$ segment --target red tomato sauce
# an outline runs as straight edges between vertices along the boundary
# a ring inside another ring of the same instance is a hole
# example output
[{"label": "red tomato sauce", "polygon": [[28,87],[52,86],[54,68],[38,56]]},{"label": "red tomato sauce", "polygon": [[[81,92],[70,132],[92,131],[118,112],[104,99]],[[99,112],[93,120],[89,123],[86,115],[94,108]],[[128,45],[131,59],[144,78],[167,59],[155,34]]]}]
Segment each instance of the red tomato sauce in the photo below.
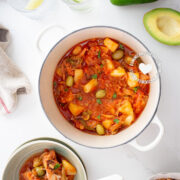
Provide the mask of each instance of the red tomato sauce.
[{"label": "red tomato sauce", "polygon": [[36,154],[27,159],[21,168],[19,174],[19,180],[41,180],[56,179],[61,177],[62,179],[73,180],[76,174],[76,170],[74,166],[67,161],[64,157],[52,150],[45,149],[44,152]]},{"label": "red tomato sauce", "polygon": [[53,83],[53,92],[56,103],[62,115],[74,126],[80,130],[88,133],[100,135],[110,135],[115,134],[128,127],[137,120],[146,105],[148,99],[150,86],[149,84],[140,84],[137,80],[133,79],[130,72],[134,73],[138,79],[149,80],[150,78],[148,74],[144,75],[139,69],[139,65],[142,61],[139,57],[132,67],[130,64],[132,58],[136,53],[130,48],[124,44],[113,39],[107,38],[94,38],[81,42],[70,49],[60,60],[55,71]]}]

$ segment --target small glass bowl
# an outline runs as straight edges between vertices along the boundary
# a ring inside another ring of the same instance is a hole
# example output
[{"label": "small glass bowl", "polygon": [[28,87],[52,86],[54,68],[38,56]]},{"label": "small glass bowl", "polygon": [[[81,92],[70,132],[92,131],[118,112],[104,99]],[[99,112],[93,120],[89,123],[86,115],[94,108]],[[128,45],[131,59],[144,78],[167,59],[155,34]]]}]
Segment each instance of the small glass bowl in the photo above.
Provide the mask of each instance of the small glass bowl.
[{"label": "small glass bowl", "polygon": [[94,0],[63,0],[69,7],[75,10],[82,11],[87,11],[85,12],[93,10],[94,2]]},{"label": "small glass bowl", "polygon": [[51,6],[53,1],[51,0],[44,0],[40,6],[35,9],[31,10],[26,9],[26,7],[30,0],[7,0],[7,2],[10,6],[24,15],[29,17],[32,18],[36,19],[44,16],[45,14]]}]

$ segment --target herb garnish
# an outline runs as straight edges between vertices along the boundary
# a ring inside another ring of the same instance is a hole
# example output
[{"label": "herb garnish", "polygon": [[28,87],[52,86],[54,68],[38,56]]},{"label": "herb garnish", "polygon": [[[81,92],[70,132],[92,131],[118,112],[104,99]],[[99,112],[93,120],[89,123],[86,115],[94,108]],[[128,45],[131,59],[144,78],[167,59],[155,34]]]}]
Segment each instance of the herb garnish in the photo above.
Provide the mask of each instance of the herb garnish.
[{"label": "herb garnish", "polygon": [[68,88],[65,88],[64,91],[67,92],[68,90]]},{"label": "herb garnish", "polygon": [[119,123],[119,119],[114,119],[114,121],[117,125]]},{"label": "herb garnish", "polygon": [[138,86],[139,87],[134,87],[133,89],[135,93],[137,92],[140,87]]},{"label": "herb garnish", "polygon": [[98,115],[97,118],[98,119],[100,120],[101,116],[102,115]]},{"label": "herb garnish", "polygon": [[54,170],[58,169],[60,166],[59,162],[58,164],[57,162],[54,167]]},{"label": "herb garnish", "polygon": [[100,60],[101,56],[101,51],[99,51],[98,53],[98,57]]},{"label": "herb garnish", "polygon": [[79,96],[78,98],[81,102],[83,98],[82,97],[82,96]]},{"label": "herb garnish", "polygon": [[123,50],[124,50],[124,46],[121,44],[119,44],[119,48]]},{"label": "herb garnish", "polygon": [[116,92],[115,92],[112,97],[113,98],[115,98],[113,99],[117,98],[117,96]]},{"label": "herb garnish", "polygon": [[102,104],[102,101],[99,99],[96,100],[96,101],[98,104]]},{"label": "herb garnish", "polygon": [[92,77],[92,79],[97,79],[97,74],[93,74]]},{"label": "herb garnish", "polygon": [[57,82],[55,80],[53,83],[54,87],[58,86],[57,85]]}]

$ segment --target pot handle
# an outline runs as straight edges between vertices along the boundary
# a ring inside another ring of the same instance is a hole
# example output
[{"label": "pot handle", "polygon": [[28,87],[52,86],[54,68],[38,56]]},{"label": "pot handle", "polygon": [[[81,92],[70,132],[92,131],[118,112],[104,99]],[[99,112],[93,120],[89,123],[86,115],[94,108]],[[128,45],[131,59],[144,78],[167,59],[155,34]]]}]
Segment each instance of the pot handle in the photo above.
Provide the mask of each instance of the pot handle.
[{"label": "pot handle", "polygon": [[41,47],[40,42],[45,35],[46,34],[52,29],[54,28],[58,28],[62,34],[66,34],[67,33],[67,29],[61,26],[61,25],[54,24],[52,25],[46,26],[46,27],[42,29],[42,31],[38,34],[36,42],[36,47],[40,53],[45,53],[45,49],[44,51],[43,47]]},{"label": "pot handle", "polygon": [[156,146],[157,146],[161,139],[164,133],[164,128],[161,122],[157,116],[158,115],[156,115],[153,120],[152,123],[156,124],[159,128],[159,132],[157,136],[154,140],[154,142],[153,140],[150,144],[143,146],[142,146],[138,144],[136,139],[129,143],[129,145],[133,146],[134,148],[140,151],[148,151],[152,149]]}]

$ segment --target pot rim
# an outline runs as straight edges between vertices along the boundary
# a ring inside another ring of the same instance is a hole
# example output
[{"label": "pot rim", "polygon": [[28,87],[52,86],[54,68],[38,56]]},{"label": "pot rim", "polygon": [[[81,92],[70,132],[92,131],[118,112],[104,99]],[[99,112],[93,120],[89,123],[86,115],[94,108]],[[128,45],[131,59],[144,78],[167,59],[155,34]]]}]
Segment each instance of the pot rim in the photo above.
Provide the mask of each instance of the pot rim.
[{"label": "pot rim", "polygon": [[[103,26],[90,26],[78,29],[69,33],[59,40],[49,51],[45,58],[40,70],[38,85],[38,89],[41,106],[47,118],[53,127],[61,134],[66,138],[73,142],[77,144],[88,148],[101,149],[108,149],[118,147],[127,144],[135,139],[147,128],[154,118],[157,112],[160,100],[161,94],[161,78],[159,73],[158,72],[159,86],[159,92],[158,99],[155,110],[154,111],[152,114],[153,114],[150,119],[147,123],[145,127],[138,133],[132,138],[125,142],[120,144],[118,144],[114,146],[105,147],[101,147],[91,146],[85,145],[74,140],[73,140],[62,133],[52,122],[48,116],[45,110],[41,99],[40,86],[40,81],[43,68],[49,55],[58,44],[69,36],[77,32],[82,31],[87,29],[100,28],[106,28],[118,30],[127,34],[136,40],[141,44],[142,44],[147,51],[148,52],[150,53],[150,50],[146,47],[144,43],[136,37],[130,33],[122,29],[115,27],[111,26],[107,26],[101,25]],[[158,66],[153,56],[152,55],[152,59],[156,67],[157,70],[158,68]]]}]

